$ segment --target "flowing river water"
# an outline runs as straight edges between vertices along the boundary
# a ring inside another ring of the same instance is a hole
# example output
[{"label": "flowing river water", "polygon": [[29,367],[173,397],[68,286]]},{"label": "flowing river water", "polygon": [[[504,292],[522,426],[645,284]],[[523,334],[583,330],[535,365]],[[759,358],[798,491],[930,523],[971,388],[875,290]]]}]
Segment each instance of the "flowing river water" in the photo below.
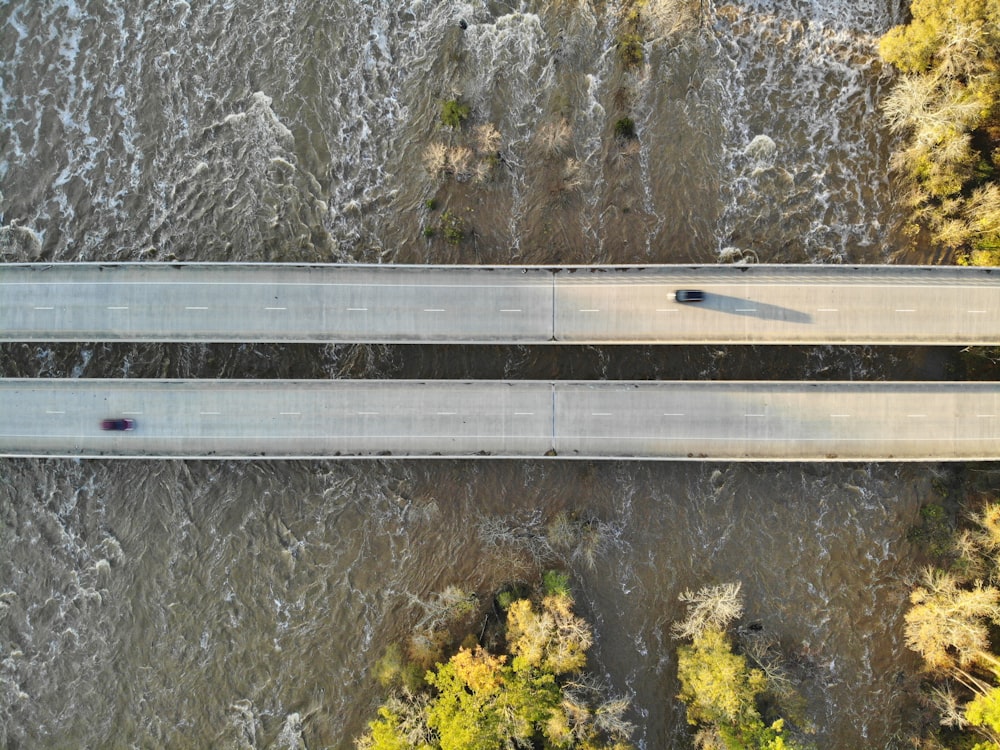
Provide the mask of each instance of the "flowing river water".
[{"label": "flowing river water", "polygon": [[[616,2],[444,0],[113,0],[5,0],[0,12],[0,261],[156,260],[523,263],[816,262],[878,263],[898,259],[900,215],[887,167],[892,143],[877,110],[891,79],[876,60],[876,38],[903,17],[896,0],[752,0],[701,4],[701,18],[679,20],[663,0],[652,0],[644,61],[624,71],[615,51]],[[651,750],[690,746],[677,689],[671,622],[681,616],[678,594],[707,583],[743,581],[749,621],[778,636],[799,679],[820,748],[900,747],[917,720],[915,661],[902,644],[902,618],[916,562],[906,536],[943,469],[929,465],[725,464],[503,461],[218,463],[7,460],[0,462],[0,748],[349,748],[380,698],[370,666],[422,613],[418,603],[452,583],[487,592],[553,563],[572,569],[579,610],[597,626],[591,666],[614,691],[632,699],[637,746]],[[52,345],[0,346],[0,376],[209,377],[919,378],[940,376],[935,358],[920,350],[855,347],[523,347]],[[546,560],[487,543],[476,529],[483,519],[500,520],[521,539],[535,539],[562,510],[593,523],[602,533],[594,559],[567,551]],[[471,106],[470,121],[456,134],[440,126],[441,102],[454,97]],[[451,245],[438,228],[443,211],[462,218],[466,239]],[[615,138],[615,122],[631,117],[637,138]],[[431,175],[434,159],[449,158],[456,175]]]}]

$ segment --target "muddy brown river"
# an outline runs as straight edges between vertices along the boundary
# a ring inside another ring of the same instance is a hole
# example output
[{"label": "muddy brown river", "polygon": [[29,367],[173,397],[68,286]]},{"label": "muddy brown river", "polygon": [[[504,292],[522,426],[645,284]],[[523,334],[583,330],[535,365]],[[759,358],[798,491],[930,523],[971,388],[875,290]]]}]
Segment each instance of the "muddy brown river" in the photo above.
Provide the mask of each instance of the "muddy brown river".
[{"label": "muddy brown river", "polygon": [[[247,0],[7,0],[0,9],[0,261],[159,260],[490,263],[878,262],[933,260],[902,254],[888,156],[893,144],[877,113],[892,76],[877,63],[876,38],[902,17],[895,0],[756,0],[704,4],[702,17],[679,21],[664,0],[651,0],[643,63],[625,71],[615,51],[616,1],[300,0],[279,4]],[[956,471],[932,465],[727,464],[497,461],[223,462],[0,460],[0,746],[8,748],[349,748],[381,697],[370,666],[420,615],[419,601],[453,583],[485,593],[553,564],[571,569],[579,608],[597,628],[590,667],[632,703],[638,748],[689,748],[669,631],[682,590],[730,580],[743,581],[747,618],[778,636],[800,682],[818,746],[837,749],[900,747],[916,720],[914,660],[902,643],[902,618],[916,562],[906,534],[939,479]],[[0,375],[49,377],[914,378],[941,377],[954,351],[863,347],[605,347],[37,345],[0,345]],[[593,559],[568,548],[543,560],[519,548],[489,545],[476,530],[484,520],[498,520],[529,540],[564,510],[602,530]],[[470,119],[454,132],[440,123],[442,101],[468,103]]]}]

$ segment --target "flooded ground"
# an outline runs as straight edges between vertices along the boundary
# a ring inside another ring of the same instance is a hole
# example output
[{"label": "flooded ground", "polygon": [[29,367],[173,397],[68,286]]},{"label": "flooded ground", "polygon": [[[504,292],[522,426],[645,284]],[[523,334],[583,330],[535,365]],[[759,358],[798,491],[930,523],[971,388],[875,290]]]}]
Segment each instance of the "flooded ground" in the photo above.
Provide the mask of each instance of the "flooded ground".
[{"label": "flooded ground", "polygon": [[[192,260],[541,263],[609,263],[750,261],[878,263],[898,257],[899,215],[886,165],[891,144],[877,113],[890,76],[875,61],[874,40],[900,18],[896,2],[780,0],[711,4],[674,34],[667,4],[654,1],[643,64],[625,71],[614,49],[621,8],[613,3],[302,0],[274,8],[247,0],[207,4],[166,1],[12,0],[0,8],[0,260]],[[349,747],[380,697],[369,667],[419,613],[417,601],[452,583],[488,591],[553,563],[572,569],[581,611],[597,625],[592,667],[632,701],[640,748],[687,748],[669,628],[685,588],[739,579],[747,596],[747,618],[778,634],[800,677],[821,748],[898,747],[917,717],[911,657],[901,642],[901,619],[915,563],[905,535],[944,469],[926,465],[767,465],[517,462],[198,463],[7,460],[0,463],[0,743],[6,747]],[[0,346],[0,375],[138,377],[939,378],[954,361],[954,350],[863,347],[611,347],[205,346],[111,345]],[[592,565],[580,555],[535,561],[521,551],[488,546],[476,532],[478,520],[498,517],[530,538],[561,510],[598,522],[605,533]],[[441,102],[451,98],[470,105],[470,120],[457,132],[440,126]],[[442,228],[444,213],[460,217],[463,240],[452,245]],[[616,123],[631,118],[636,138],[616,137]]]}]

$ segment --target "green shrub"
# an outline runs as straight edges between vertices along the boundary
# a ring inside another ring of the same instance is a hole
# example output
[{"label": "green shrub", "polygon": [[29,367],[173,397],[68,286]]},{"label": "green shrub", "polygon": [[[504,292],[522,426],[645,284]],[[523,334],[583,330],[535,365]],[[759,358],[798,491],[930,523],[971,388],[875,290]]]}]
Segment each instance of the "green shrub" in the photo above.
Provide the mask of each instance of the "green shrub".
[{"label": "green shrub", "polygon": [[516,600],[530,597],[530,592],[528,588],[522,584],[514,584],[505,588],[498,593],[496,599],[497,606],[503,611],[507,611]]},{"label": "green shrub", "polygon": [[560,571],[550,570],[545,573],[543,577],[543,589],[546,596],[564,596],[571,599],[572,597],[569,582],[569,575]]},{"label": "green shrub", "polygon": [[471,109],[468,105],[460,103],[458,100],[449,100],[442,103],[441,115],[441,119],[444,125],[451,128],[456,129],[470,116]]},{"label": "green shrub", "polygon": [[387,649],[382,658],[376,663],[375,670],[376,677],[383,688],[396,688],[401,686],[411,692],[418,690],[425,686],[424,677],[424,671],[420,665],[406,659],[399,644],[392,644]]},{"label": "green shrub", "polygon": [[509,590],[503,590],[497,596],[497,604],[500,609],[504,611],[508,610],[513,603],[517,598],[514,592]]},{"label": "green shrub", "polygon": [[[923,547],[925,553],[935,557],[940,557],[949,553],[953,548],[952,535],[952,528],[945,509],[942,505],[931,503],[922,507],[920,511],[921,524],[910,528],[907,534],[907,538]],[[948,494],[946,489],[941,485],[944,495]]]},{"label": "green shrub", "polygon": [[443,234],[447,242],[451,244],[459,244],[466,237],[466,224],[463,218],[447,210],[441,214],[440,226]]},{"label": "green shrub", "polygon": [[616,43],[616,47],[619,59],[625,68],[630,69],[637,67],[644,61],[643,39],[639,34],[631,31],[626,31],[619,34]]},{"label": "green shrub", "polygon": [[616,121],[614,128],[615,137],[619,140],[630,140],[636,138],[636,132],[635,123],[633,119],[629,117],[624,117]]}]

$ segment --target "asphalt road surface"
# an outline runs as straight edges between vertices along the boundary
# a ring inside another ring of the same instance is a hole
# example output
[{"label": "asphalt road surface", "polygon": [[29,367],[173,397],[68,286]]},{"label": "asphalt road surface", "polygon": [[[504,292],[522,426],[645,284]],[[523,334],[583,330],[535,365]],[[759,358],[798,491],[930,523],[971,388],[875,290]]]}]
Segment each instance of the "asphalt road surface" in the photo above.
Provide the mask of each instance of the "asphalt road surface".
[{"label": "asphalt road surface", "polygon": [[[621,382],[461,381],[281,381],[42,379],[0,379],[0,456],[209,458],[456,457],[755,460],[957,460],[994,459],[1000,456],[1000,391],[994,383]],[[128,432],[103,432],[99,423],[106,418],[132,418],[136,429]]]},{"label": "asphalt road surface", "polygon": [[[339,342],[577,344],[698,343],[877,344],[1000,344],[1000,269],[950,267],[737,265],[617,267],[506,267],[243,264],[10,264],[0,265],[0,341]],[[677,289],[698,289],[705,294],[702,302],[681,304],[673,298]]]}]

